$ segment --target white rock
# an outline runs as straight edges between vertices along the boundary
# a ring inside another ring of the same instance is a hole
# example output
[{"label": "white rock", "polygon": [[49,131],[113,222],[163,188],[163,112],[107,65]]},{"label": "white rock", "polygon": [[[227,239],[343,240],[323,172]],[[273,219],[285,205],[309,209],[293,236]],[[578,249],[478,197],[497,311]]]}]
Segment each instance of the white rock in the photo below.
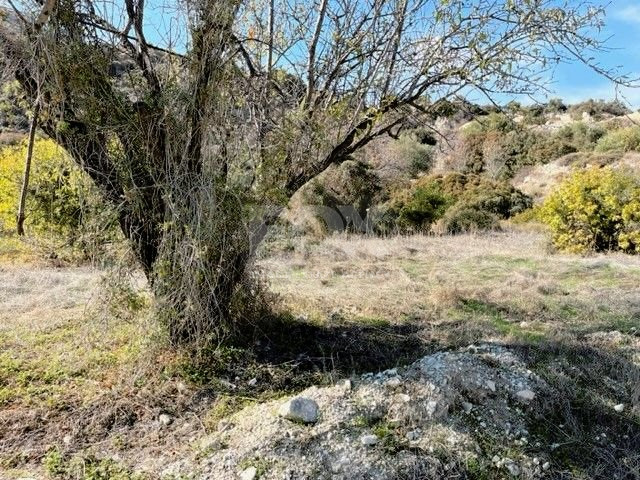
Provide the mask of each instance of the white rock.
[{"label": "white rock", "polygon": [[379,443],[379,439],[376,435],[370,434],[365,434],[367,435],[363,435],[360,439],[361,443],[366,446],[373,446]]},{"label": "white rock", "polygon": [[281,405],[279,409],[278,414],[282,417],[292,421],[306,423],[315,423],[318,419],[318,405],[314,400],[304,397],[295,397]]},{"label": "white rock", "polygon": [[257,377],[256,379],[255,377],[251,379],[246,383],[250,386],[255,386],[257,383]]},{"label": "white rock", "polygon": [[241,480],[253,480],[256,478],[257,474],[257,468],[253,466],[251,466],[241,472],[240,477]]},{"label": "white rock", "polygon": [[521,390],[516,393],[517,398],[523,401],[528,402],[534,399],[535,398],[535,394],[533,391],[526,389],[522,390]]},{"label": "white rock", "polygon": [[624,410],[624,404],[618,404],[614,406],[614,410],[617,412],[623,412]]},{"label": "white rock", "polygon": [[352,382],[350,379],[345,379],[342,383],[342,387],[344,391],[351,391],[353,387]]},{"label": "white rock", "polygon": [[474,405],[468,402],[462,402],[462,407],[465,413],[469,414],[472,410]]},{"label": "white rock", "polygon": [[486,387],[493,392],[497,391],[496,390],[496,384],[495,382],[491,380],[487,380],[485,383]]},{"label": "white rock", "polygon": [[508,460],[509,461],[505,461],[504,467],[505,467],[510,474],[510,475],[514,476],[518,476],[520,473],[520,468],[515,462]]},{"label": "white rock", "polygon": [[390,388],[395,388],[399,387],[402,383],[402,379],[398,376],[396,376],[391,378],[385,382],[385,386],[389,387]]},{"label": "white rock", "polygon": [[234,384],[226,380],[222,379],[220,379],[219,382],[222,386],[231,390],[233,390],[237,388],[238,387]]},{"label": "white rock", "polygon": [[542,469],[545,471],[549,470],[550,466],[550,462],[546,462],[542,465]]},{"label": "white rock", "polygon": [[405,436],[409,441],[415,441],[419,440],[421,436],[419,431],[415,430],[408,432],[407,433]]},{"label": "white rock", "polygon": [[173,419],[170,415],[166,414],[160,414],[158,418],[159,423],[166,426],[172,423]]},{"label": "white rock", "polygon": [[499,462],[500,461],[500,457],[498,455],[494,455],[492,459],[492,461],[494,464]]},{"label": "white rock", "polygon": [[431,400],[427,402],[426,409],[427,413],[429,416],[433,416],[435,414],[438,404],[436,401],[432,400]]},{"label": "white rock", "polygon": [[65,445],[69,445],[72,443],[73,437],[69,434],[68,434],[63,437],[63,442]]},{"label": "white rock", "polygon": [[410,402],[411,398],[409,395],[403,393],[397,395],[398,400],[404,403]]}]

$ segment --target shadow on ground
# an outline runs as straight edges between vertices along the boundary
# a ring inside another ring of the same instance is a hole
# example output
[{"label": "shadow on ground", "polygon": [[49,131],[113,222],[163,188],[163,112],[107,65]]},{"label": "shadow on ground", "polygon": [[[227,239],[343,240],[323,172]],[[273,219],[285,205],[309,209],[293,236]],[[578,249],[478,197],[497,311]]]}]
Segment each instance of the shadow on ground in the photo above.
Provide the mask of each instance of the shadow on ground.
[{"label": "shadow on ground", "polygon": [[233,384],[234,391],[270,396],[288,393],[313,385],[325,385],[351,375],[378,371],[410,363],[419,358],[444,347],[429,341],[424,332],[424,325],[412,324],[393,325],[389,324],[370,325],[341,319],[339,324],[320,325],[315,323],[286,316],[270,318],[255,326],[238,341],[228,347],[217,347],[193,360],[186,367],[185,372],[193,381],[219,389],[218,379],[222,378]]}]

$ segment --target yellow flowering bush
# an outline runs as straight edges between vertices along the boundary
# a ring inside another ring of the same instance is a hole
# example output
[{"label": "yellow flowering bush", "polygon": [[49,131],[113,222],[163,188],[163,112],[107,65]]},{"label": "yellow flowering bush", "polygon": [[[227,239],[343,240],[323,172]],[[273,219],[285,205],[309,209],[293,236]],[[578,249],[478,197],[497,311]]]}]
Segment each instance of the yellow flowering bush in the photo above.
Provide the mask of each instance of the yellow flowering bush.
[{"label": "yellow flowering bush", "polygon": [[640,177],[629,171],[595,167],[577,172],[561,184],[545,201],[539,211],[539,218],[551,227],[554,245],[563,250],[578,253],[589,251],[621,250],[631,253],[640,253]]},{"label": "yellow flowering bush", "polygon": [[[63,242],[81,251],[87,251],[104,242],[112,239],[115,231],[114,212],[110,209],[105,209],[97,191],[86,174],[74,163],[65,150],[49,139],[38,138],[35,143],[27,199],[25,229],[28,235]],[[14,233],[16,229],[16,215],[27,147],[26,140],[17,145],[0,148],[0,232],[6,235]]]}]

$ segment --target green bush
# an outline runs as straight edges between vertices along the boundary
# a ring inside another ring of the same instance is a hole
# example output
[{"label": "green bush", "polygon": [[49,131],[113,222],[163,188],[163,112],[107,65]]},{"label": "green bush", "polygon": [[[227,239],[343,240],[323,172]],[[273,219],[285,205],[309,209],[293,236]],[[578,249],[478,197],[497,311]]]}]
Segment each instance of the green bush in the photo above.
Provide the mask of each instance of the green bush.
[{"label": "green bush", "polygon": [[583,122],[575,122],[562,128],[556,133],[555,138],[569,145],[576,151],[592,151],[600,139],[606,134],[606,130],[600,126],[596,125],[590,125]]},{"label": "green bush", "polygon": [[505,182],[492,181],[480,175],[449,173],[450,174],[425,176],[406,189],[394,193],[391,198],[389,207],[386,211],[386,223],[393,222],[401,229],[428,231],[433,223],[442,218],[447,232],[454,233],[471,230],[483,230],[496,228],[499,219],[506,219],[531,207],[532,199]]},{"label": "green bush", "polygon": [[397,213],[397,222],[400,227],[421,230],[429,230],[431,225],[437,220],[443,216],[451,201],[450,197],[445,196],[438,188],[433,188],[429,186],[419,186],[410,193],[407,199],[398,206]]},{"label": "green bush", "polygon": [[596,151],[601,152],[616,151],[627,152],[640,150],[640,127],[636,126],[611,131],[601,138],[599,140],[596,147]]},{"label": "green bush", "polygon": [[[413,135],[404,135],[398,140],[395,146],[398,155],[407,162],[409,169],[409,173],[413,176],[429,171],[433,165],[434,154],[433,147],[425,142],[425,140],[421,135],[421,131]],[[426,139],[430,140],[431,136]]]},{"label": "green bush", "polygon": [[640,253],[640,178],[632,172],[605,167],[601,169],[593,168],[578,172],[566,180],[546,199],[539,212],[539,218],[551,227],[554,244],[560,249],[577,253],[592,251],[621,250],[632,253]]},{"label": "green bush", "polygon": [[442,226],[445,232],[452,234],[456,234],[468,232],[495,230],[499,228],[499,221],[498,216],[486,210],[476,208],[460,204],[456,204],[446,212],[442,220]]},{"label": "green bush", "polygon": [[534,130],[518,124],[501,114],[492,114],[482,119],[472,122],[464,127],[461,133],[459,151],[455,153],[463,162],[463,172],[474,174],[487,174],[493,178],[506,180],[512,178],[523,166],[549,162],[561,156],[577,151],[576,147],[566,140],[552,135],[539,133]]},{"label": "green bush", "polygon": [[532,207],[532,198],[507,183],[491,182],[486,181],[475,187],[464,192],[458,199],[457,205],[462,206],[480,211],[485,211],[503,219],[507,219]]}]

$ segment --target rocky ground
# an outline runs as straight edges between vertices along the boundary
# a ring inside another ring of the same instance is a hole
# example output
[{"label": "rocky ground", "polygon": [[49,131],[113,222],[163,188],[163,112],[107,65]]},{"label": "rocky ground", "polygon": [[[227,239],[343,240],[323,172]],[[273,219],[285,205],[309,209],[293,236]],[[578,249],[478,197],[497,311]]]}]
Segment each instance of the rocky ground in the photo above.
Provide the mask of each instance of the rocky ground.
[{"label": "rocky ground", "polygon": [[293,404],[279,400],[250,407],[220,422],[217,431],[201,441],[203,465],[198,477],[203,479],[252,478],[277,479],[352,479],[439,478],[450,472],[501,471],[518,478],[540,478],[551,466],[544,451],[552,446],[535,445],[536,457],[526,451],[528,443],[533,441],[527,428],[528,416],[538,401],[548,395],[549,386],[527,368],[517,356],[507,348],[491,345],[480,345],[453,352],[442,352],[427,356],[404,368],[394,368],[375,374],[370,373],[342,381],[331,387],[312,387],[295,396]]}]

